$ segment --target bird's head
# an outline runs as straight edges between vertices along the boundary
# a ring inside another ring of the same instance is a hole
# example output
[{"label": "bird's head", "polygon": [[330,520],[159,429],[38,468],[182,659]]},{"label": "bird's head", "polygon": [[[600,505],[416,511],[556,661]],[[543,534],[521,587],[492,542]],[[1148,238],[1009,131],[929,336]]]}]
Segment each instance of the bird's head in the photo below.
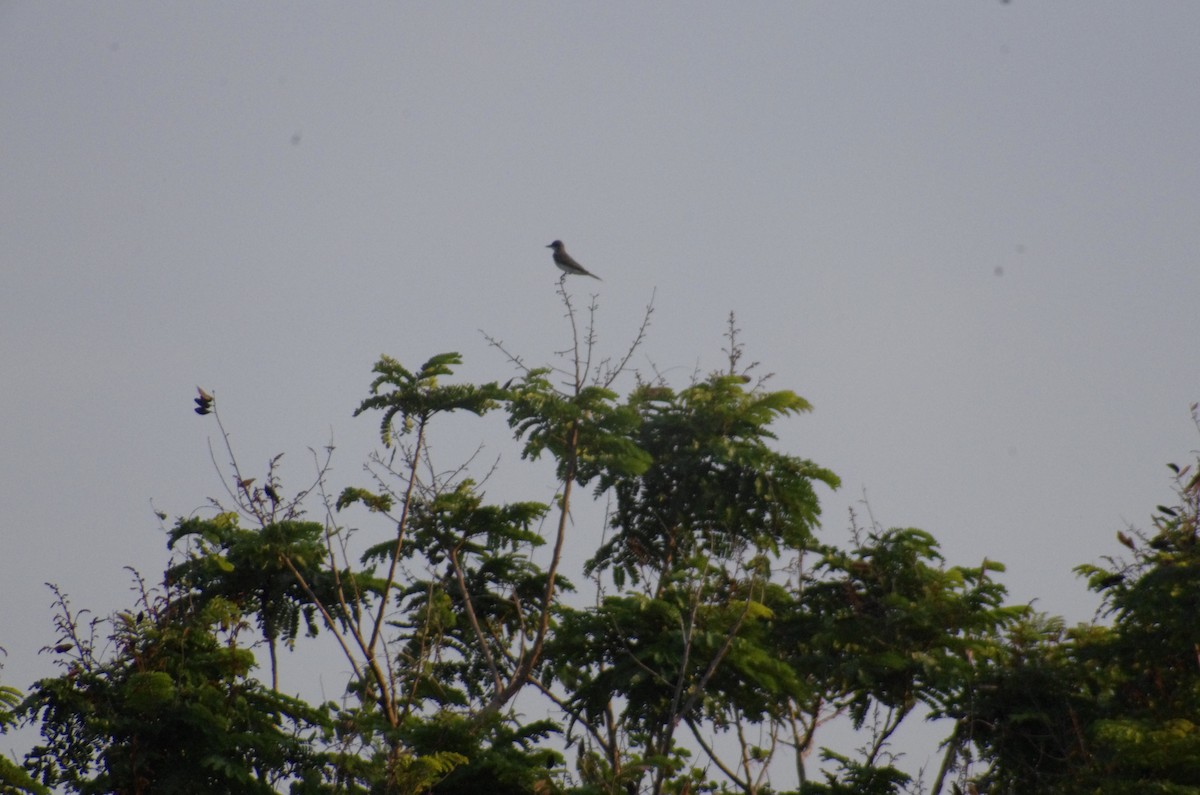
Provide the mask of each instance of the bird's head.
[{"label": "bird's head", "polygon": [[564,248],[564,244],[559,240],[555,240],[550,244],[545,247],[554,249],[556,252],[560,251]]}]

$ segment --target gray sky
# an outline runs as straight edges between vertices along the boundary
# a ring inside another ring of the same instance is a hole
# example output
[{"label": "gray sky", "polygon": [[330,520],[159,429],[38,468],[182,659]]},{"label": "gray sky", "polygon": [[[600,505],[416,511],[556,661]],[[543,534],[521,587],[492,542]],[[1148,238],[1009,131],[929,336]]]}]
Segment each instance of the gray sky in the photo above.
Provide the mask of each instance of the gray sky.
[{"label": "gray sky", "polygon": [[[467,378],[506,379],[512,370],[478,333],[482,328],[538,363],[566,344],[547,242],[558,237],[602,282],[571,282],[574,293],[598,292],[603,346],[618,353],[656,289],[652,332],[636,366],[655,366],[683,386],[693,371],[719,368],[727,312],[736,311],[748,354],[817,409],[781,427],[781,445],[836,470],[845,486],[825,495],[825,539],[844,540],[848,509],[866,494],[881,524],[920,527],[937,536],[950,563],[1006,562],[1012,599],[1081,621],[1097,607],[1070,568],[1120,550],[1113,534],[1171,498],[1165,462],[1186,462],[1198,442],[1188,405],[1200,399],[1200,151],[1200,5],[1193,2],[838,3],[383,4],[4,3],[0,9],[0,493],[4,506],[0,643],[8,652],[0,682],[20,686],[49,671],[37,648],[52,641],[47,580],[101,613],[129,603],[127,564],[156,578],[166,556],[151,504],[173,516],[188,514],[222,491],[205,448],[216,427],[189,411],[196,383],[216,392],[243,465],[256,470],[284,451],[284,485],[298,487],[312,470],[306,447],[337,444],[333,487],[365,483],[359,466],[374,442],[376,419],[351,419],[381,352],[414,366],[441,350],[462,351]],[[510,456],[512,499],[547,499],[553,486]],[[469,423],[443,444],[470,450],[478,436]]]}]

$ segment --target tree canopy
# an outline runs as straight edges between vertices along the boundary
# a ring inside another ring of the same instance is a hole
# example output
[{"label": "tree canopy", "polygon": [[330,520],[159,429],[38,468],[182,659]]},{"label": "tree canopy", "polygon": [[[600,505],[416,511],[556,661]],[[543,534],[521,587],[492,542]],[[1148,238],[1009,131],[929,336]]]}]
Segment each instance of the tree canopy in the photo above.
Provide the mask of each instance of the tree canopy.
[{"label": "tree canopy", "polygon": [[[230,456],[226,499],[205,516],[180,517],[167,530],[168,565],[161,583],[135,578],[140,598],[115,616],[90,618],[57,589],[55,674],[24,693],[0,686],[0,727],[35,726],[42,740],[23,760],[0,758],[0,792],[159,793],[777,793],[780,779],[800,793],[1200,793],[1200,643],[1197,532],[1200,474],[1172,464],[1179,502],[1157,508],[1152,530],[1118,535],[1130,557],[1078,568],[1104,601],[1110,622],[1076,627],[1007,602],[998,561],[950,566],[930,532],[855,523],[847,544],[820,535],[820,493],[840,485],[834,472],[777,446],[776,424],[812,409],[801,396],[755,379],[730,320],[728,367],[676,387],[629,372],[630,353],[595,364],[595,330],[581,330],[565,291],[573,335],[566,366],[529,367],[517,356],[512,380],[477,384],[456,381],[459,354],[439,353],[414,369],[384,355],[356,413],[376,418],[382,449],[368,460],[369,481],[322,500],[329,470],[321,464],[311,488],[285,498],[273,460],[261,481],[242,471],[214,393],[200,390],[201,421],[214,422]],[[558,484],[553,501],[491,501],[468,466],[443,473],[429,463],[431,438],[470,432],[472,417],[503,414],[525,460],[550,459]],[[278,671],[319,641],[335,643],[350,672],[338,699],[316,704],[278,692]],[[928,716],[945,719],[942,769],[918,780],[898,767],[890,743],[900,724]],[[865,739],[856,751],[822,747],[822,728],[838,718],[849,721]],[[574,524],[591,498],[607,505],[599,527]],[[566,549],[586,549],[586,565],[564,571]],[[353,512],[373,522],[369,532],[344,523]]]}]

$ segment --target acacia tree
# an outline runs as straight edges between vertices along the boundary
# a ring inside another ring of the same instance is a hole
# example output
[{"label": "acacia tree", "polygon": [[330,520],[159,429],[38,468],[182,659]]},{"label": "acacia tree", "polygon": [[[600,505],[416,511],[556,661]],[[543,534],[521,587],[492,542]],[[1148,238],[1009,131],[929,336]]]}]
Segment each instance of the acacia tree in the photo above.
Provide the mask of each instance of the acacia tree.
[{"label": "acacia tree", "polygon": [[[837,487],[837,476],[813,462],[772,449],[772,422],[810,407],[794,393],[752,386],[731,317],[728,338],[730,367],[676,393],[662,384],[642,385],[627,402],[637,420],[630,435],[652,463],[633,475],[596,465],[581,474],[595,474],[597,492],[614,494],[607,539],[587,566],[603,597],[593,608],[565,610],[546,672],[567,694],[562,703],[592,750],[581,755],[582,778],[605,792],[632,787],[655,793],[699,786],[731,787],[749,794],[768,790],[770,766],[781,750],[790,749],[804,791],[894,792],[909,779],[882,760],[888,738],[919,703],[931,704],[953,690],[972,650],[987,648],[1022,609],[1003,607],[1004,588],[987,575],[1003,568],[989,561],[974,569],[944,568],[933,537],[918,530],[873,530],[848,553],[814,539],[820,511],[815,486]],[[829,754],[843,771],[826,775],[826,784],[806,783],[805,761],[821,725],[844,712],[861,728],[871,707],[889,711],[862,760]],[[732,736],[734,751],[722,753],[712,739],[721,734]],[[704,758],[691,764],[687,745],[699,748]],[[717,781],[706,780],[704,769],[721,771]]]},{"label": "acacia tree", "polygon": [[[519,373],[505,385],[456,383],[457,353],[440,354],[413,370],[384,355],[357,413],[378,416],[382,450],[369,459],[370,484],[328,494],[328,458],[318,460],[313,484],[285,499],[273,459],[260,483],[238,464],[212,395],[201,391],[202,409],[214,412],[229,459],[227,496],[208,518],[181,518],[167,534],[175,557],[157,596],[142,598],[139,617],[117,616],[110,627],[115,651],[106,657],[76,638],[78,622],[62,599],[65,676],[42,681],[21,708],[26,720],[40,720],[46,741],[29,759],[40,780],[76,791],[160,791],[168,776],[188,770],[211,792],[273,791],[369,793],[770,791],[772,769],[789,754],[803,792],[894,793],[910,784],[886,754],[888,739],[918,705],[951,702],[974,655],[988,655],[999,629],[1014,619],[988,561],[976,568],[944,567],[933,538],[918,530],[861,530],[848,551],[818,540],[819,489],[839,485],[832,471],[775,448],[774,423],[811,409],[799,395],[755,381],[730,318],[727,367],[675,390],[662,379],[638,380],[624,400],[615,389],[646,332],[648,316],[623,355],[603,360],[597,353],[593,303],[584,322],[562,289],[572,334],[565,365],[535,368],[509,353]],[[496,411],[504,413],[526,459],[551,459],[558,485],[554,502],[489,502],[466,466],[443,473],[430,460],[430,439],[449,424]],[[331,637],[351,667],[344,700],[314,707],[276,694],[279,669],[303,635]],[[818,784],[805,769],[822,724],[842,714],[859,726],[882,714],[862,755],[823,753],[833,766]],[[564,549],[587,538],[596,546],[582,573],[596,593],[590,605],[563,572]],[[182,742],[167,717],[198,713],[211,718],[211,746]],[[611,506],[602,523],[579,533],[572,518],[587,490]],[[383,540],[364,545],[345,517],[364,509]],[[267,650],[272,688],[251,678],[255,643]],[[528,720],[514,702],[522,695],[544,697],[547,709]],[[80,674],[95,670],[90,700],[75,699]],[[308,518],[315,498],[325,521]],[[88,649],[80,666],[71,649]]]},{"label": "acacia tree", "polygon": [[[1152,530],[1129,529],[1116,535],[1129,557],[1109,556],[1102,565],[1080,565],[1076,570],[1103,599],[1102,612],[1112,622],[1066,628],[1061,620],[1037,615],[1014,626],[996,656],[979,662],[956,699],[947,704],[946,713],[960,720],[955,744],[964,759],[977,752],[982,766],[969,780],[982,792],[1111,795],[1200,793],[1200,623],[1200,465],[1200,460],[1184,467],[1170,463],[1177,498],[1172,506],[1159,505],[1151,519]],[[1199,407],[1192,405],[1193,418],[1200,429]]]},{"label": "acacia tree", "polygon": [[44,741],[26,757],[26,767],[44,785],[82,793],[224,792],[273,793],[279,784],[321,764],[312,741],[325,720],[321,710],[267,688],[248,676],[255,654],[238,639],[247,626],[237,605],[217,596],[198,604],[177,589],[152,594],[139,580],[138,613],[124,612],[105,620],[72,610],[66,597],[56,589],[58,642],[54,649],[64,675],[39,681],[17,709],[28,720],[38,719]]},{"label": "acacia tree", "polygon": [[[592,609],[566,612],[549,673],[571,693],[565,707],[587,728],[598,753],[591,760],[591,779],[616,784],[648,783],[648,790],[660,793],[674,779],[690,779],[676,733],[683,726],[704,743],[704,723],[727,725],[732,716],[758,718],[770,703],[799,687],[799,679],[768,642],[774,614],[767,599],[780,550],[802,550],[810,543],[819,509],[813,483],[837,486],[836,476],[811,462],[770,450],[768,425],[779,417],[809,409],[807,402],[788,391],[746,390],[746,373],[728,372],[716,374],[677,393],[663,385],[646,385],[635,391],[626,405],[638,420],[631,436],[652,462],[643,472],[629,473],[598,464],[583,473],[596,478],[598,491],[615,493],[610,536],[588,565],[593,575],[608,574],[616,591]],[[734,776],[753,790],[745,771]]]}]

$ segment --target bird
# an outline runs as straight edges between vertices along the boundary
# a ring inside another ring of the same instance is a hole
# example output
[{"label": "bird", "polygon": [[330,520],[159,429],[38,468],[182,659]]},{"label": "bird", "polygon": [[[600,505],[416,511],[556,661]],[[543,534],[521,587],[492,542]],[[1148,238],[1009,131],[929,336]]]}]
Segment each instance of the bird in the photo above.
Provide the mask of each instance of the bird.
[{"label": "bird", "polygon": [[599,280],[603,279],[588,271],[566,252],[564,245],[560,240],[555,240],[546,247],[553,249],[553,260],[557,267],[564,272],[564,275],[585,275]]},{"label": "bird", "polygon": [[194,412],[203,416],[211,413],[213,403],[216,398],[201,387],[197,386],[199,397],[194,399],[196,406]]}]

